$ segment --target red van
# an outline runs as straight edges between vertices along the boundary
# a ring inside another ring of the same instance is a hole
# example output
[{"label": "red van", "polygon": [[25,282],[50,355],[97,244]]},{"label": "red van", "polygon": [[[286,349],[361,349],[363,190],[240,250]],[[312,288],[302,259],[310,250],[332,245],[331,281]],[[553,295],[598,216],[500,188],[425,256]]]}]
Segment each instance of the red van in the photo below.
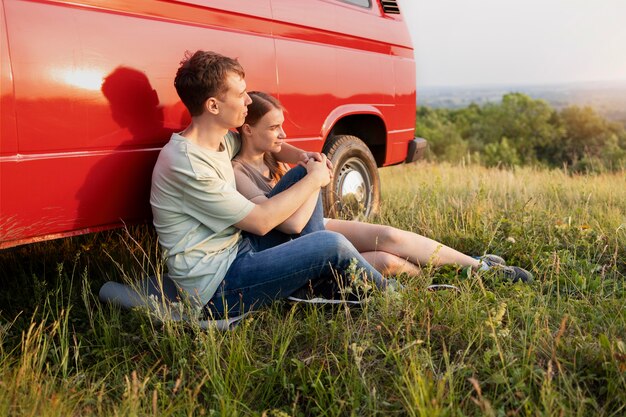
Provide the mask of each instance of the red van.
[{"label": "red van", "polygon": [[1,87],[0,206],[0,248],[52,238],[90,232],[148,219],[150,174],[159,151],[172,132],[181,130],[190,120],[173,87],[173,77],[185,51],[212,50],[239,59],[245,70],[249,90],[262,90],[277,96],[287,109],[285,128],[291,142],[303,149],[327,152],[335,163],[334,181],[325,192],[326,209],[333,213],[356,205],[368,214],[377,210],[380,194],[377,167],[413,161],[421,156],[426,141],[414,138],[416,99],[413,51],[409,35],[395,0],[1,0],[0,21]]}]

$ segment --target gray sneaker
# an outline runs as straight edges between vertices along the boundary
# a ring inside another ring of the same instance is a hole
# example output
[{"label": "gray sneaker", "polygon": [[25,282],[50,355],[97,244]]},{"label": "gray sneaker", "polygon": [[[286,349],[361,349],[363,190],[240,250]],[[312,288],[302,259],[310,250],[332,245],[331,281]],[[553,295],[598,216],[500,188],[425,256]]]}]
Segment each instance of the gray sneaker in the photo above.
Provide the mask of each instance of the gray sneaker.
[{"label": "gray sneaker", "polygon": [[492,265],[490,269],[492,271],[496,274],[507,280],[510,280],[515,283],[516,282],[521,281],[525,283],[529,283],[533,281],[534,277],[532,273],[522,268],[516,266],[498,265]]},{"label": "gray sneaker", "polygon": [[485,254],[485,255],[474,258],[476,259],[490,267],[496,265],[506,265],[506,261],[501,257],[497,255],[491,254]]}]

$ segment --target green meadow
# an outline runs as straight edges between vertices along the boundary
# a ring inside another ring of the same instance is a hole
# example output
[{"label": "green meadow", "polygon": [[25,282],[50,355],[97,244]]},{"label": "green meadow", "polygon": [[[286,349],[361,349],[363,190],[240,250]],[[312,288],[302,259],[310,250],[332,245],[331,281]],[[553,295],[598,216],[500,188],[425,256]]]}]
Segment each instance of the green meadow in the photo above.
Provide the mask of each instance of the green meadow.
[{"label": "green meadow", "polygon": [[[105,281],[128,281],[163,272],[155,232],[146,225],[0,250],[0,415],[5,416],[595,416],[626,416],[626,171],[591,175],[573,175],[561,170],[522,168],[506,170],[476,166],[421,163],[382,169],[383,198],[380,216],[372,220],[421,233],[469,254],[496,253],[536,274],[534,284],[511,284],[489,274],[478,274],[455,267],[425,268],[420,277],[398,277],[409,289],[393,296],[375,292],[361,308],[309,306],[280,302],[256,312],[230,331],[202,330],[194,326],[154,320],[144,310],[126,311],[99,303],[98,290]],[[461,291],[425,291],[431,283],[453,284]]]}]

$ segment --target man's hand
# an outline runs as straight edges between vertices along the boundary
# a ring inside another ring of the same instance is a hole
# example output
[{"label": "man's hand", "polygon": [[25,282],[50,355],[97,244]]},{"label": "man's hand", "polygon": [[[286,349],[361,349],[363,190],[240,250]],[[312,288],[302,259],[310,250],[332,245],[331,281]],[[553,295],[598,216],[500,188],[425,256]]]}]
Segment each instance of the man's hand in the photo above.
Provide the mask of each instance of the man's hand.
[{"label": "man's hand", "polygon": [[318,154],[319,160],[310,157],[305,164],[303,164],[307,171],[307,175],[311,175],[318,179],[321,187],[325,186],[330,182],[331,176],[331,172],[328,168],[328,161],[326,155],[322,154]]},{"label": "man's hand", "polygon": [[316,161],[321,162],[325,161],[327,167],[332,178],[333,165],[330,159],[327,158],[324,154],[317,152],[302,152],[300,161],[297,163],[305,168],[307,163],[311,158]]}]

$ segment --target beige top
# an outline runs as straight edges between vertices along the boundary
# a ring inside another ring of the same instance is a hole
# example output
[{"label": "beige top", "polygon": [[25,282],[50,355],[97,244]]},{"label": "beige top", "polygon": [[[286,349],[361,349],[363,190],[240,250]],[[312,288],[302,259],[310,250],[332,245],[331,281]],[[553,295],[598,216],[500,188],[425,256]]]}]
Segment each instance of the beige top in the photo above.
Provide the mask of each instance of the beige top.
[{"label": "beige top", "polygon": [[[272,190],[276,183],[273,179],[265,176],[256,169],[247,163],[236,157],[231,161],[234,169],[237,189],[242,195],[251,200],[252,199],[259,196],[265,196]],[[279,162],[283,167],[285,171],[289,170],[289,165]]]},{"label": "beige top", "polygon": [[229,132],[224,138],[220,151],[212,151],[194,144],[175,133],[161,151],[153,171],[150,202],[152,207],[154,222],[168,267],[168,275],[200,306],[205,305],[213,296],[237,254],[240,230],[233,225],[247,216],[255,205],[237,191],[231,159],[239,151],[240,139],[236,133]]}]

